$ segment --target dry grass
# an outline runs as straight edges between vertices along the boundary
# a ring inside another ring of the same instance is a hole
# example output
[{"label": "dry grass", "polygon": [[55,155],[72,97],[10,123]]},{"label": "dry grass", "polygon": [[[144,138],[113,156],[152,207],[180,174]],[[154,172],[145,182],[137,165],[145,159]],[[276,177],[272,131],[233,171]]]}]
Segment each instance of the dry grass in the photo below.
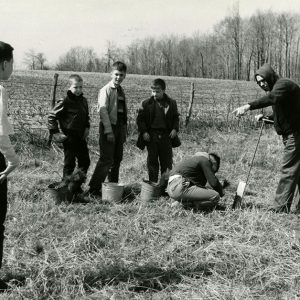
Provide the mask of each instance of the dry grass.
[{"label": "dry grass", "polygon": [[[21,165],[11,178],[9,193],[9,210],[6,223],[5,259],[0,275],[10,281],[11,291],[0,296],[0,299],[66,299],[165,299],[241,300],[248,299],[300,299],[300,281],[299,268],[300,250],[299,221],[298,216],[293,214],[273,214],[266,210],[272,202],[278,178],[282,148],[281,141],[272,128],[267,127],[263,133],[244,199],[246,204],[244,209],[234,211],[230,209],[238,182],[246,179],[259,131],[250,116],[243,124],[231,119],[230,111],[239,103],[243,103],[258,95],[252,83],[195,79],[197,92],[193,119],[190,124],[181,134],[182,146],[174,150],[174,161],[178,161],[187,155],[200,151],[213,151],[219,153],[222,159],[219,176],[232,182],[221,202],[228,208],[224,211],[200,212],[186,209],[165,196],[156,202],[143,203],[138,196],[134,201],[126,203],[114,203],[94,201],[88,204],[56,205],[47,187],[51,183],[60,179],[62,171],[63,155],[58,147],[49,149],[45,148],[47,135],[25,128],[12,139],[21,160]],[[121,180],[125,183],[141,182],[142,178],[147,178],[146,165],[146,153],[135,148],[136,132],[134,127],[127,142],[121,169]],[[132,92],[131,105],[148,94],[149,76],[132,76],[126,78],[125,88]],[[191,79],[166,78],[171,95],[178,100],[184,113]],[[15,74],[15,81],[47,83],[53,74],[46,73]],[[87,85],[96,87],[90,91],[96,91],[108,79],[107,75],[84,74]],[[47,96],[33,85],[34,89],[25,96],[44,101],[39,107],[44,110]],[[97,159],[97,142],[90,140],[92,164],[88,175],[89,179]],[[23,86],[12,91],[17,101]],[[59,74],[63,82],[69,74]]]},{"label": "dry grass", "polygon": [[[245,201],[253,206],[240,210],[232,211],[230,207],[238,180],[246,176],[253,153],[258,131],[224,132],[213,129],[190,129],[188,133],[182,133],[183,146],[175,150],[174,157],[176,161],[199,150],[214,150],[222,155],[220,176],[229,179],[232,184],[223,200],[228,210],[203,213],[185,209],[168,198],[161,198],[158,202],[144,203],[138,197],[133,202],[120,204],[94,201],[86,205],[55,205],[47,188],[48,183],[58,180],[62,169],[62,158],[60,153],[53,150],[40,152],[36,146],[17,142],[17,147],[23,163],[11,180],[9,213],[6,224],[5,262],[2,274],[11,281],[12,289],[10,293],[3,295],[0,299],[298,299],[300,286],[299,266],[298,262],[300,258],[299,221],[296,215],[269,213],[266,209],[272,200],[277,180],[281,147],[280,142],[272,129],[265,129],[258,152]],[[122,182],[138,182],[146,176],[145,153],[134,148],[133,141],[129,140],[126,149],[121,174]],[[97,159],[93,156],[93,165]]]}]

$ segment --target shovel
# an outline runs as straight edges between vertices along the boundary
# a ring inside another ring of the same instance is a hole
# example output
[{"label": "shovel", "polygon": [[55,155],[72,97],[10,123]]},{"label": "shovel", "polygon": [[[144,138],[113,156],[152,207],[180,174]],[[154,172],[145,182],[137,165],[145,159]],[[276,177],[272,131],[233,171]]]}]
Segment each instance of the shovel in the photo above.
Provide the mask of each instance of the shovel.
[{"label": "shovel", "polygon": [[259,136],[254,153],[250,166],[247,177],[246,182],[244,181],[239,181],[239,182],[232,206],[232,209],[240,208],[242,203],[242,200],[246,185],[247,185],[250,175],[251,170],[253,165],[254,160],[257,150],[260,140],[264,126],[265,123],[269,123],[270,124],[274,123],[273,121],[266,118],[262,118],[262,124],[260,130]]}]

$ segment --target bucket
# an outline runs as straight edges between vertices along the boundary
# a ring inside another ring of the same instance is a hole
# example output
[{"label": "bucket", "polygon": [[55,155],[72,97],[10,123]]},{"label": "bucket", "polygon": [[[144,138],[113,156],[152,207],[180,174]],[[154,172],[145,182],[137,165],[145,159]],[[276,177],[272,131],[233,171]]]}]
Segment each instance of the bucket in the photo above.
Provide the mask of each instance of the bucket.
[{"label": "bucket", "polygon": [[141,200],[144,201],[153,201],[158,200],[161,194],[161,189],[159,184],[149,181],[143,181],[141,185]]},{"label": "bucket", "polygon": [[106,182],[104,183],[102,183],[102,200],[112,201],[119,202],[121,201],[124,190],[124,185],[116,183]]}]

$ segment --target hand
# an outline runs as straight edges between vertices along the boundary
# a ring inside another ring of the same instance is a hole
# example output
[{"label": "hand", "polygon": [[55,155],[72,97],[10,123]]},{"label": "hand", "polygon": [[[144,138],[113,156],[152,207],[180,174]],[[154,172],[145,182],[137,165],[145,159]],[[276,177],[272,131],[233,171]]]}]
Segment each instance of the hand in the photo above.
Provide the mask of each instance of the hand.
[{"label": "hand", "polygon": [[67,138],[67,136],[62,133],[56,133],[54,134],[53,135],[53,141],[59,143],[60,143],[64,142]]},{"label": "hand", "polygon": [[3,183],[7,178],[7,174],[3,172],[0,172],[0,183]]},{"label": "hand", "polygon": [[143,137],[144,141],[149,142],[150,140],[150,136],[148,132],[144,132],[143,135]]},{"label": "hand", "polygon": [[255,115],[254,117],[257,122],[262,120],[263,116],[263,114],[257,114],[259,115]]},{"label": "hand", "polygon": [[177,134],[177,131],[174,129],[170,132],[169,136],[172,140]]},{"label": "hand", "polygon": [[86,140],[89,135],[89,128],[86,128],[83,135],[83,140]]},{"label": "hand", "polygon": [[230,186],[230,182],[226,179],[224,179],[221,183],[223,189],[224,189],[229,186]]},{"label": "hand", "polygon": [[113,133],[111,132],[112,133],[107,133],[107,141],[113,143],[115,142],[115,137]]},{"label": "hand", "polygon": [[243,116],[250,108],[250,105],[249,104],[245,104],[247,105],[244,105],[240,107],[239,107],[233,111],[231,112],[237,117]]}]

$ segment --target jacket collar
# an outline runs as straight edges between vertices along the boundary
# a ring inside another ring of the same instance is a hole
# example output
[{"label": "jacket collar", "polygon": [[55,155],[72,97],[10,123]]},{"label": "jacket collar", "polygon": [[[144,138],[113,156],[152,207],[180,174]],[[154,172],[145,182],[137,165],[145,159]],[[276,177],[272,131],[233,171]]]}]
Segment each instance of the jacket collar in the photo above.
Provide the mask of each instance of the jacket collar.
[{"label": "jacket collar", "polygon": [[77,101],[75,100],[79,100],[83,98],[83,93],[78,96],[74,95],[69,89],[67,92],[67,97],[68,95],[69,99]]}]

